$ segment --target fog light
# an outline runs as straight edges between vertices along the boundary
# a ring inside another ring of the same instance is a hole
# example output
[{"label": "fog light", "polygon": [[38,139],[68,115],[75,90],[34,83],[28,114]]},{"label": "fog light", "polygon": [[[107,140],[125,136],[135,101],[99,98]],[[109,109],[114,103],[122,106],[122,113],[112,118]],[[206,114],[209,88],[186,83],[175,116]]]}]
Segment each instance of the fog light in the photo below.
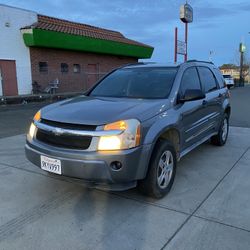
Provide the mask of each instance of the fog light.
[{"label": "fog light", "polygon": [[118,161],[115,161],[111,163],[110,166],[113,170],[120,170],[122,167],[122,163]]}]

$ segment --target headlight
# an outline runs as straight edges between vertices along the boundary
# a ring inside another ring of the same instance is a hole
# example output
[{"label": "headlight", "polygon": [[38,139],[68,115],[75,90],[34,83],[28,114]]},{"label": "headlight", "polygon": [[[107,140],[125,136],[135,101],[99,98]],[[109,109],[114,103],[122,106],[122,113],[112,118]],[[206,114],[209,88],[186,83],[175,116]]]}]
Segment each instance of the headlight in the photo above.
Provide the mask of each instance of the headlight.
[{"label": "headlight", "polygon": [[33,118],[34,121],[40,121],[41,117],[41,111],[39,110],[35,115]]},{"label": "headlight", "polygon": [[29,136],[32,138],[33,138],[35,133],[36,127],[33,122],[32,122],[30,126],[29,132]]},{"label": "headlight", "polygon": [[135,147],[139,145],[140,143],[140,123],[138,120],[134,119],[128,119],[130,120],[119,121],[114,123],[108,124],[104,126],[104,130],[108,131],[115,130],[120,130],[122,134],[118,135],[106,136],[101,136],[99,142],[98,146],[98,150],[116,150],[127,149]]}]

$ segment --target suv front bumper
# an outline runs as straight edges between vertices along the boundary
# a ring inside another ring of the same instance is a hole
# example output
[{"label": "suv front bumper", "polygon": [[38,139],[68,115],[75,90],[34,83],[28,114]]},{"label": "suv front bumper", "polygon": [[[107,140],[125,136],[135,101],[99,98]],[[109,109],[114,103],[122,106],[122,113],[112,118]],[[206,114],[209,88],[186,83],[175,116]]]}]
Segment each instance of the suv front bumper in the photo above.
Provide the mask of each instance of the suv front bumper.
[{"label": "suv front bumper", "polygon": [[[83,180],[85,184],[89,184],[91,186],[96,186],[103,189],[120,190],[124,190],[136,186],[136,181],[145,177],[151,152],[151,144],[143,145],[132,149],[115,151],[101,152],[99,151],[91,152],[58,148],[42,143],[32,139],[30,141],[28,138],[25,146],[26,158],[38,167],[41,167],[41,155],[61,160],[62,176],[68,177],[79,180]],[[122,168],[118,170],[114,170],[110,165],[113,161],[118,161],[122,163]]]}]

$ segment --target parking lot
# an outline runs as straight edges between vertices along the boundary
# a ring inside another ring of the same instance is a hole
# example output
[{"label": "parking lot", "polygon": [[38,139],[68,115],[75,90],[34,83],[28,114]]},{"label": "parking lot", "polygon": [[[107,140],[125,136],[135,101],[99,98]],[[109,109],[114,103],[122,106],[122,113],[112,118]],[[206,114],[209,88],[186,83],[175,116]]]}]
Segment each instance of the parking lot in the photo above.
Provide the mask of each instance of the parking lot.
[{"label": "parking lot", "polygon": [[250,87],[236,88],[231,91],[232,97],[232,117],[229,138],[225,147],[216,147],[205,143],[186,156],[179,162],[176,179],[172,189],[168,196],[160,200],[154,200],[140,195],[136,189],[124,192],[106,192],[87,188],[83,186],[44,172],[27,161],[24,154],[25,132],[34,112],[45,104],[29,104],[25,106],[0,107],[0,245],[0,249],[235,249],[250,249],[250,243],[250,149],[250,111],[249,106]]}]

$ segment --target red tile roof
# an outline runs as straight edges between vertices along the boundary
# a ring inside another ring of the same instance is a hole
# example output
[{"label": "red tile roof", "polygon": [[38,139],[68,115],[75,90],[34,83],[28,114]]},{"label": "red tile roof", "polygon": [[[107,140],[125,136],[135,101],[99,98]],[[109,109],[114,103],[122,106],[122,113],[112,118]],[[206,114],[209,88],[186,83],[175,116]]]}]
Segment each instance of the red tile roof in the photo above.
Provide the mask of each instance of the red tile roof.
[{"label": "red tile roof", "polygon": [[101,28],[85,24],[77,23],[65,20],[47,16],[43,15],[38,15],[38,22],[34,23],[33,25],[24,27],[24,29],[29,28],[41,29],[44,30],[60,32],[69,34],[82,36],[94,38],[99,39],[115,41],[133,45],[136,45],[146,47],[152,47],[147,45],[127,38],[122,34],[119,32]]}]

